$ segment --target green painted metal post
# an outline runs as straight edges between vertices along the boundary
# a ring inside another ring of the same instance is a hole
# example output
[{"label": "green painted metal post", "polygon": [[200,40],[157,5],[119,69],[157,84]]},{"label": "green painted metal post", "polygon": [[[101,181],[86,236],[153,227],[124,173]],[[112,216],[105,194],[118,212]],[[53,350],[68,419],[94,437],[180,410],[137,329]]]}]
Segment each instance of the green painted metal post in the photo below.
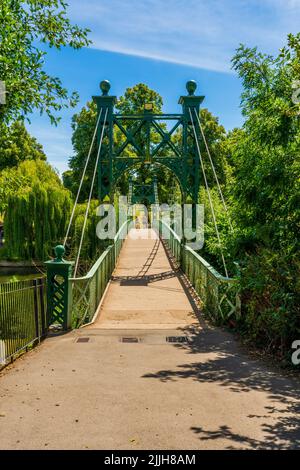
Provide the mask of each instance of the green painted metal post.
[{"label": "green painted metal post", "polygon": [[[183,204],[190,203],[193,205],[193,216],[192,225],[195,230],[196,226],[196,205],[198,202],[198,198],[200,183],[200,166],[196,148],[195,139],[193,133],[190,112],[192,113],[193,121],[196,122],[195,111],[199,116],[200,106],[205,97],[203,96],[197,96],[194,94],[198,84],[193,80],[189,80],[186,85],[186,88],[188,92],[188,96],[181,96],[178,103],[182,105],[183,113],[183,148],[184,170],[184,186],[185,190],[182,202]],[[198,137],[199,137],[199,131],[198,126],[195,126]],[[183,243],[185,243],[184,236],[183,237]]]},{"label": "green painted metal post", "polygon": [[67,330],[71,328],[72,315],[71,314],[71,293],[69,280],[72,275],[72,268],[74,263],[66,261],[62,258],[65,252],[64,246],[59,245],[55,247],[56,259],[45,262],[47,273],[47,310],[48,325],[57,323],[62,325],[63,329]]},{"label": "green painted metal post", "polygon": [[114,106],[117,100],[116,96],[112,96],[108,95],[111,87],[109,80],[103,80],[100,84],[100,88],[102,92],[102,96],[94,96],[92,97],[97,106],[98,117],[101,111],[101,117],[98,129],[98,146],[102,130],[104,123],[104,119],[107,111],[106,126],[104,136],[108,138],[107,142],[103,142],[98,169],[98,193],[99,201],[102,202],[107,196],[112,203],[113,195],[113,116]]}]

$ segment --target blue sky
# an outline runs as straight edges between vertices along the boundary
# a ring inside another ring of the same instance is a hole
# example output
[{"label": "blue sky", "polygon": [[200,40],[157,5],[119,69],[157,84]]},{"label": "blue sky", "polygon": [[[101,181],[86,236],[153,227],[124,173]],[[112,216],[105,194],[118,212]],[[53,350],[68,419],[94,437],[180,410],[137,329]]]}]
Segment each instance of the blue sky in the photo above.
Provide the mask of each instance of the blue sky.
[{"label": "blue sky", "polygon": [[198,92],[206,96],[204,105],[220,118],[220,122],[228,129],[243,124],[239,107],[241,88],[240,81],[231,70],[230,61],[236,48],[241,42],[250,46],[256,46],[264,52],[276,54],[279,48],[283,46],[289,32],[298,33],[300,22],[300,0],[112,0],[69,0],[69,16],[72,21],[91,29],[92,47],[77,51],[67,48],[61,51],[49,51],[45,64],[47,71],[53,75],[60,77],[67,89],[79,91],[80,102],[76,109],[62,111],[62,120],[58,127],[51,126],[47,118],[33,115],[30,131],[43,145],[49,161],[61,172],[68,168],[68,160],[72,153],[70,120],[72,115],[86,103],[92,95],[100,93],[98,85],[102,79],[109,79],[112,85],[111,93],[120,96],[128,86],[143,82],[160,93],[164,99],[164,111],[175,112],[179,110],[178,97],[185,92],[185,83],[189,78],[198,81]]}]

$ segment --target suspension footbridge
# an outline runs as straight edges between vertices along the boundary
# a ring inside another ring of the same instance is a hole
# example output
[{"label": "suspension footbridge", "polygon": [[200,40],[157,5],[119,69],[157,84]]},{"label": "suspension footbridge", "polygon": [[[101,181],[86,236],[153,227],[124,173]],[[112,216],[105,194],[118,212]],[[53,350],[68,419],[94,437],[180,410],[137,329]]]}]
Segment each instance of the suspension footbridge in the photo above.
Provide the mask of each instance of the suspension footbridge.
[{"label": "suspension footbridge", "polygon": [[[195,95],[197,84],[193,81],[187,82],[188,95],[180,97],[179,102],[182,107],[182,114],[154,114],[152,103],[145,103],[143,114],[122,115],[114,112],[116,97],[109,95],[110,85],[106,80],[100,84],[102,96],[93,97],[98,111],[96,124],[89,152],[85,164],[63,246],[57,248],[57,257],[55,261],[47,263],[48,275],[48,310],[51,322],[60,322],[65,329],[81,326],[92,321],[117,263],[124,240],[135,223],[130,215],[120,227],[111,244],[85,276],[78,276],[81,252],[94,187],[97,175],[99,201],[113,204],[117,181],[122,175],[143,165],[149,170],[159,171],[160,166],[167,168],[178,182],[181,192],[181,206],[188,204],[193,208],[189,223],[190,228],[197,230],[196,214],[199,195],[200,181],[205,186],[224,270],[224,275],[219,273],[186,243],[185,232],[178,234],[172,221],[169,225],[159,216],[159,201],[157,179],[154,175],[151,184],[138,184],[129,178],[128,200],[129,205],[144,204],[154,206],[153,212],[158,211],[158,216],[152,217],[150,232],[156,236],[158,241],[165,239],[165,243],[178,268],[183,270],[191,287],[199,297],[202,306],[216,319],[239,316],[240,306],[237,281],[228,276],[228,270],[221,244],[217,220],[208,182],[207,171],[200,148],[200,140],[204,143],[225,214],[229,217],[225,201],[217,174],[199,118],[199,110],[204,97]],[[73,219],[95,141],[97,141],[97,151],[79,246],[74,268],[70,262],[63,262],[63,254],[68,242]],[[140,257],[136,270],[143,270],[143,261]],[[184,229],[188,222],[183,214],[181,223]],[[118,307],[125,301],[119,288],[120,296]],[[158,292],[148,290],[149,295],[158,296]],[[162,309],[164,302],[168,304],[167,296],[162,301]],[[136,283],[136,295],[140,296]],[[109,293],[114,291],[110,286]]]},{"label": "suspension footbridge", "polygon": [[[241,313],[238,280],[228,276],[227,261],[222,249],[217,219],[212,201],[206,169],[210,165],[224,210],[224,214],[228,215],[225,201],[199,117],[200,105],[204,98],[195,95],[196,85],[193,81],[187,83],[187,95],[179,97],[183,113],[155,115],[151,103],[146,103],[143,114],[122,115],[114,113],[115,96],[109,96],[110,84],[105,80],[101,84],[102,96],[93,97],[98,110],[94,133],[66,234],[62,244],[55,248],[56,258],[47,262],[47,283],[22,283],[12,299],[9,289],[0,292],[1,307],[7,319],[26,305],[33,305],[32,323],[24,325],[23,334],[15,337],[15,325],[7,320],[1,344],[1,360],[4,364],[32,343],[48,336],[44,342],[1,373],[0,382],[0,448],[41,449],[269,449],[293,448],[299,438],[286,424],[296,422],[299,385],[279,375],[246,354],[231,335],[208,324],[203,316],[203,311],[216,323],[238,320]],[[142,164],[148,168],[166,167],[174,174],[181,191],[181,205],[191,204],[193,208],[190,226],[195,229],[200,181],[206,189],[224,272],[218,273],[187,241],[174,224],[166,222],[155,210],[160,206],[157,178],[153,176],[152,183],[139,183],[129,178],[128,203],[154,205],[151,220],[144,215],[139,219],[131,214],[120,225],[116,234],[87,273],[80,272],[81,254],[94,187],[97,180],[99,202],[113,203],[117,182],[122,175]],[[95,141],[97,151],[78,251],[74,260],[64,260],[69,245],[72,223]],[[200,142],[206,147],[208,161],[204,162]],[[60,328],[58,335],[51,329],[53,325]]]}]

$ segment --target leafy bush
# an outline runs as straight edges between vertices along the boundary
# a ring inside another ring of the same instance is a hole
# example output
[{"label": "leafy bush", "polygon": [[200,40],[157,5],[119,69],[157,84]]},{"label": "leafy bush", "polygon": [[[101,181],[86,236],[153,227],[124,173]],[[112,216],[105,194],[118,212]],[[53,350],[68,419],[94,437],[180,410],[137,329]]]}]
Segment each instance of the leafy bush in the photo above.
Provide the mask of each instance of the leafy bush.
[{"label": "leafy bush", "polygon": [[241,282],[243,313],[238,326],[243,335],[263,349],[277,356],[282,357],[290,350],[292,342],[300,335],[300,283],[299,278],[300,262],[296,255],[290,257],[287,253],[271,251],[267,249],[260,249],[258,252],[247,257],[242,268]]}]

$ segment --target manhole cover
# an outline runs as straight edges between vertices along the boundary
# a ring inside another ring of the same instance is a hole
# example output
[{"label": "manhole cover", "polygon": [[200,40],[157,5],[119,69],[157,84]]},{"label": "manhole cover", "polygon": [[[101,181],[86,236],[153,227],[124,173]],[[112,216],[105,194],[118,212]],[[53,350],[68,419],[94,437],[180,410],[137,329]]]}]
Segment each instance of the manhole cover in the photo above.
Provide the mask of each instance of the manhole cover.
[{"label": "manhole cover", "polygon": [[166,341],[170,343],[189,343],[190,341],[190,339],[186,336],[168,336],[167,338],[166,336]]},{"label": "manhole cover", "polygon": [[85,343],[89,342],[90,338],[88,337],[79,337],[76,342],[79,343]]},{"label": "manhole cover", "polygon": [[126,343],[138,343],[139,341],[140,340],[136,337],[122,337],[121,340],[121,342]]}]

